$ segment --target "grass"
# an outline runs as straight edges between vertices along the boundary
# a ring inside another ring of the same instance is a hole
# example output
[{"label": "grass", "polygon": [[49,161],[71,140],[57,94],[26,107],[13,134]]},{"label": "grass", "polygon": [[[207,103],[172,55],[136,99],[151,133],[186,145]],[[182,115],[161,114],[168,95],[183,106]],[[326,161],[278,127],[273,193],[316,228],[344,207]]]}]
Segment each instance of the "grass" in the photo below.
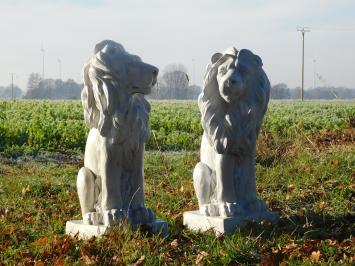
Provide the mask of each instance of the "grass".
[{"label": "grass", "polygon": [[[5,160],[0,163],[0,262],[5,265],[120,265],[125,264],[166,265],[191,265],[195,264],[226,265],[251,264],[276,265],[282,262],[290,265],[311,264],[317,262],[324,265],[346,264],[351,265],[355,260],[354,235],[354,208],[355,148],[352,142],[318,145],[316,137],[296,143],[279,142],[269,139],[270,144],[258,146],[257,187],[260,197],[265,200],[272,210],[279,211],[281,216],[280,222],[276,225],[265,223],[251,224],[229,236],[215,236],[213,232],[201,233],[192,232],[182,227],[182,215],[184,211],[197,209],[197,203],[191,180],[193,167],[199,159],[198,152],[166,152],[148,151],[145,156],[146,200],[148,206],[154,209],[158,216],[168,221],[171,236],[165,239],[155,236],[147,236],[144,231],[132,231],[125,227],[116,230],[101,238],[84,241],[64,235],[65,221],[73,219],[80,219],[80,209],[75,186],[76,174],[82,163],[64,163],[53,160],[45,161],[17,161]],[[270,154],[264,151],[270,147],[277,147],[276,151]]]}]

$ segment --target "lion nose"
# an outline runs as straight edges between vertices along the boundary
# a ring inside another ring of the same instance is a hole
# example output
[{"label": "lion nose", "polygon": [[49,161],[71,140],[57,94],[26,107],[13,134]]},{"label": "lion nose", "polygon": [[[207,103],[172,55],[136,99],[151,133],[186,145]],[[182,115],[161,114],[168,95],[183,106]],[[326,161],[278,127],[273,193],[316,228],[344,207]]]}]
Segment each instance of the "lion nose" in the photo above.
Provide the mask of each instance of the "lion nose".
[{"label": "lion nose", "polygon": [[157,77],[158,73],[158,70],[154,70],[153,72],[153,76],[156,77]]}]

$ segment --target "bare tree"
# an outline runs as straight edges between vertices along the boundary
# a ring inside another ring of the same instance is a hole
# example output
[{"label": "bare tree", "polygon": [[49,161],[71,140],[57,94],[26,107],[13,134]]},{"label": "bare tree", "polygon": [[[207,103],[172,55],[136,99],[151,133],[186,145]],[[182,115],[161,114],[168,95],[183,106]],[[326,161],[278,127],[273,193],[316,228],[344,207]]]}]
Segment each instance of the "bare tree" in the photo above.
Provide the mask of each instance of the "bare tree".
[{"label": "bare tree", "polygon": [[166,98],[171,99],[186,99],[188,95],[189,78],[187,74],[187,70],[185,66],[181,65],[171,64],[166,67],[163,71],[161,78],[159,80],[159,84],[160,90]]},{"label": "bare tree", "polygon": [[36,73],[31,73],[28,79],[27,88],[27,90],[31,90],[36,89],[38,88],[40,83],[42,79],[40,74]]}]

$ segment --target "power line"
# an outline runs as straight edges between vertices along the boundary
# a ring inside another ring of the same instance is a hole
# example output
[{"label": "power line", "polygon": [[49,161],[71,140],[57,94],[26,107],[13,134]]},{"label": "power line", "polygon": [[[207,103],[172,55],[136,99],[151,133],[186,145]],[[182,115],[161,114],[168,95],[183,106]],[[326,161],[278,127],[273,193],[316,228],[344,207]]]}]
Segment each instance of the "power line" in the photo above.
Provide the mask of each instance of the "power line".
[{"label": "power line", "polygon": [[306,32],[310,32],[310,28],[308,27],[299,27],[298,26],[297,31],[300,31],[302,34],[302,80],[301,95],[301,99],[303,102],[304,96],[304,37]]}]

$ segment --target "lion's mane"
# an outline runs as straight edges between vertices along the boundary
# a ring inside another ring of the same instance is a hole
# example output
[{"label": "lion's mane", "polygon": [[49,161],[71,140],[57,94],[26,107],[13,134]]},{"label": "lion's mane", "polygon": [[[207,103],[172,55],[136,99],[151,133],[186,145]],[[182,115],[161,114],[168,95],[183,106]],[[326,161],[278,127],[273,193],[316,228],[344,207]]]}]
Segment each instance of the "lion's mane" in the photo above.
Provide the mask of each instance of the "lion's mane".
[{"label": "lion's mane", "polygon": [[202,115],[201,120],[205,134],[211,146],[220,154],[232,153],[239,156],[248,152],[255,152],[255,142],[260,129],[269,99],[270,89],[270,83],[265,73],[262,68],[262,62],[260,57],[245,49],[239,52],[237,64],[243,64],[249,71],[243,71],[241,74],[244,81],[245,91],[244,95],[229,104],[221,97],[218,87],[217,78],[217,71],[213,71],[213,65],[209,64],[206,71],[203,90],[198,99],[198,104]]},{"label": "lion's mane", "polygon": [[[139,144],[148,140],[150,132],[148,124],[148,118],[150,110],[150,106],[142,94],[136,94],[130,95],[119,77],[125,73],[116,73],[110,66],[108,58],[109,55],[102,52],[103,45],[95,47],[95,53],[84,66],[83,70],[84,82],[84,86],[81,95],[82,104],[84,109],[84,118],[87,125],[90,129],[95,128],[99,131],[102,136],[111,138],[114,143],[121,143],[127,140],[133,142],[129,145],[131,149],[137,149]],[[116,47],[123,53],[127,53],[122,46],[116,43]]]}]

